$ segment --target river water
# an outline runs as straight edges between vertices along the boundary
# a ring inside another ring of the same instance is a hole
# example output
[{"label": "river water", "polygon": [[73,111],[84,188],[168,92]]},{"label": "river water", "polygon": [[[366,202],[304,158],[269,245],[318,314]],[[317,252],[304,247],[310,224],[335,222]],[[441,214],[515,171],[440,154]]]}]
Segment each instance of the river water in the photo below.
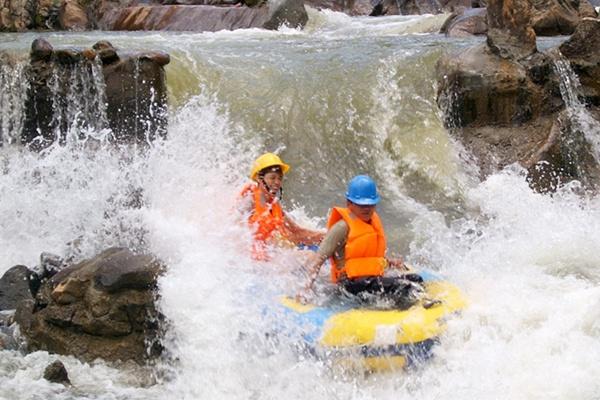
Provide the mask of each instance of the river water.
[{"label": "river water", "polygon": [[[600,399],[600,198],[581,195],[575,182],[551,196],[531,192],[520,169],[513,165],[481,182],[469,154],[446,133],[436,101],[435,63],[441,54],[480,43],[482,39],[448,39],[436,34],[445,16],[351,18],[338,13],[310,11],[310,23],[304,31],[285,29],[275,32],[252,30],[200,34],[184,33],[44,33],[53,46],[87,47],[104,38],[120,49],[168,51],[172,59],[167,68],[170,108],[169,139],[145,149],[106,146],[106,132],[90,130],[88,142],[75,133],[65,144],[34,155],[11,143],[0,148],[0,274],[16,264],[35,266],[43,250],[81,260],[109,246],[121,245],[158,254],[170,267],[160,282],[160,307],[171,323],[165,343],[169,357],[147,372],[128,365],[118,368],[99,362],[89,364],[39,351],[25,356],[15,351],[0,351],[0,399],[488,399]],[[263,338],[268,326],[259,309],[276,293],[294,294],[304,282],[298,253],[286,250],[274,261],[257,265],[248,256],[249,234],[232,211],[236,195],[245,181],[252,160],[265,151],[277,151],[292,168],[285,181],[284,206],[302,225],[323,228],[329,207],[343,203],[344,182],[357,173],[368,173],[377,179],[383,200],[380,207],[392,251],[403,254],[414,266],[435,270],[462,288],[471,303],[461,316],[451,320],[433,359],[415,371],[375,374],[341,373],[327,363],[297,354],[292,343],[272,343]],[[11,95],[10,108],[0,100],[5,126],[19,126],[19,81],[3,79],[2,93]],[[42,377],[45,366],[58,357],[66,364],[73,387],[47,383]],[[36,34],[1,34],[0,49],[24,56]],[[130,193],[142,190],[145,206],[134,208],[127,206]],[[5,144],[12,128],[3,128]]]}]

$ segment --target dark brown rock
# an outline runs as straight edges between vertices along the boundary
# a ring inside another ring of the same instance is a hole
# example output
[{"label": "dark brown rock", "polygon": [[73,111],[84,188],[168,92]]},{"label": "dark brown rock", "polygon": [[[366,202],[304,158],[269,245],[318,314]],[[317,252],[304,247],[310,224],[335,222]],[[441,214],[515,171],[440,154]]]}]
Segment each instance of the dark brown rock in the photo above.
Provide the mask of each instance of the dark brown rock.
[{"label": "dark brown rock", "polygon": [[106,41],[100,41],[93,45],[93,49],[97,52],[98,56],[104,65],[110,64],[119,60],[119,57],[115,48],[110,42]]},{"label": "dark brown rock", "polygon": [[[504,59],[491,52],[485,45],[480,45],[454,56],[441,58],[438,63],[438,75],[440,79],[438,102],[441,108],[447,110],[449,114],[456,116],[449,125],[461,127],[492,125],[508,125],[525,122],[530,119],[532,115],[540,113],[538,100],[539,94],[529,83],[527,77],[527,70],[520,64],[511,60]],[[453,111],[448,110],[449,104]]]},{"label": "dark brown rock", "polygon": [[537,35],[544,36],[567,35],[572,34],[580,22],[582,18],[597,16],[595,10],[587,0],[567,0],[563,1],[555,0],[538,0],[533,3],[532,25]]},{"label": "dark brown rock", "polygon": [[15,310],[20,302],[29,299],[33,299],[32,293],[30,289],[31,285],[30,281],[34,280],[34,274],[25,266],[19,265],[13,267],[6,271],[0,279],[0,310]]},{"label": "dark brown rock", "polygon": [[585,18],[578,27],[578,28],[571,37],[562,44],[559,48],[562,54],[569,59],[584,61],[590,63],[598,62],[598,54],[600,54],[600,19],[590,18]]},{"label": "dark brown rock", "polygon": [[52,46],[49,42],[42,38],[36,38],[32,43],[31,49],[30,56],[32,62],[39,61],[49,61],[52,56],[54,50]]},{"label": "dark brown rock", "polygon": [[600,106],[600,19],[586,18],[580,23],[572,36],[559,47],[560,51],[570,62],[574,69],[577,73],[583,90],[582,94],[586,103]]},{"label": "dark brown rock", "polygon": [[149,53],[145,53],[140,55],[140,59],[147,59],[152,61],[161,66],[167,65],[170,61],[170,57],[169,54],[162,52],[153,52]]},{"label": "dark brown rock", "polygon": [[44,379],[48,380],[49,382],[58,383],[66,385],[70,385],[71,383],[69,378],[68,373],[64,365],[61,361],[57,360],[52,363],[48,365],[44,371]]},{"label": "dark brown rock", "polygon": [[107,108],[106,112],[112,130],[117,141],[124,142],[148,143],[160,137],[166,137],[167,117],[167,92],[165,72],[163,66],[152,59],[139,54],[124,57],[103,67],[103,73],[106,90]]},{"label": "dark brown rock", "polygon": [[54,51],[53,56],[54,59],[57,63],[67,65],[80,63],[84,59],[80,50],[74,49],[59,49]]},{"label": "dark brown rock", "polygon": [[[167,92],[164,67],[169,61],[169,55],[158,52],[138,53],[119,55],[116,50],[108,41],[97,42],[92,49],[53,49],[45,40],[35,40],[32,49],[32,58],[27,72],[29,87],[25,102],[25,117],[20,141],[34,150],[40,150],[55,142],[65,143],[67,130],[74,124],[81,124],[94,129],[110,128],[119,144],[135,142],[145,144],[155,139],[166,135],[167,115]],[[85,113],[76,114],[73,110],[87,101],[95,102],[85,109]],[[83,94],[81,82],[86,82],[85,99],[72,100],[72,93]],[[97,85],[98,68],[105,81]],[[96,54],[102,64],[96,62]]]},{"label": "dark brown rock", "polygon": [[108,361],[131,360],[141,363],[149,357],[155,357],[161,346],[157,345],[161,335],[160,316],[155,306],[157,274],[164,269],[152,256],[132,254],[128,249],[112,248],[89,260],[64,268],[43,285],[34,301],[22,301],[14,317],[27,341],[29,350],[45,350],[50,352],[74,356],[86,361],[102,358]]}]

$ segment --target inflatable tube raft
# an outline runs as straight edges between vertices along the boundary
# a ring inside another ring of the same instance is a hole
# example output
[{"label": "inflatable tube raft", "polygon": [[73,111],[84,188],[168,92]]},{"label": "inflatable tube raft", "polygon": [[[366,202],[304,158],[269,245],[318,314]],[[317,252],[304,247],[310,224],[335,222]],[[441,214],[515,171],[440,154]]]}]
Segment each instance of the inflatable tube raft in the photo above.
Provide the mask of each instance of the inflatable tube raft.
[{"label": "inflatable tube raft", "polygon": [[465,307],[466,299],[456,286],[429,272],[422,271],[416,273],[422,277],[426,295],[421,300],[407,310],[390,309],[386,310],[354,307],[342,304],[322,306],[300,304],[290,297],[279,298],[279,310],[277,319],[278,331],[301,341],[301,346],[317,356],[325,358],[348,367],[361,367],[371,371],[398,369],[420,363],[431,356],[431,349],[445,329],[445,320]]}]

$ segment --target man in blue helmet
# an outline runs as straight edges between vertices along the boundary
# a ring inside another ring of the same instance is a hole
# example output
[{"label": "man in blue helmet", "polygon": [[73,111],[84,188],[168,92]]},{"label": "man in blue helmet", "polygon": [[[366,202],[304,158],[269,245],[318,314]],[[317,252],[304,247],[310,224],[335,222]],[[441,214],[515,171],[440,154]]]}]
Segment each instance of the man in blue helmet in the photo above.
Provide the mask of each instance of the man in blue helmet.
[{"label": "man in blue helmet", "polygon": [[385,233],[380,219],[375,209],[380,200],[374,180],[366,175],[358,175],[349,182],[346,194],[346,208],[338,207],[333,208],[327,225],[328,231],[320,245],[319,249],[308,261],[309,281],[303,292],[297,296],[298,300],[305,302],[323,263],[329,258],[331,263],[331,281],[339,287],[344,293],[366,301],[379,298],[389,299],[398,307],[408,307],[415,299],[409,298],[420,288],[417,284],[421,279],[416,275],[394,276],[384,276],[385,267],[407,270],[401,259],[391,259],[386,257],[386,242]]}]

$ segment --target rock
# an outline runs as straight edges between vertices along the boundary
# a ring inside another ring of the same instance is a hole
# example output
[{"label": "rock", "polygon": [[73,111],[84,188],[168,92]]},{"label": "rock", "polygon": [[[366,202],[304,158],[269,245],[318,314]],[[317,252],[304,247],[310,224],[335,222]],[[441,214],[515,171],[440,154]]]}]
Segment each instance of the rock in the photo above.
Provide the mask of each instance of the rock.
[{"label": "rock", "polygon": [[49,42],[42,38],[36,38],[32,43],[30,55],[31,62],[40,61],[49,61],[52,56],[53,50],[52,46]]},{"label": "rock", "polygon": [[62,362],[57,360],[52,363],[48,365],[44,371],[44,375],[43,376],[47,381],[55,383],[59,383],[65,385],[71,385],[70,379],[69,379],[67,370]]},{"label": "rock", "polygon": [[44,350],[54,353],[72,355],[86,361],[101,358],[108,361],[131,360],[142,363],[149,358],[157,356],[161,352],[160,339],[162,334],[161,317],[155,306],[157,277],[165,268],[154,257],[147,255],[136,255],[124,248],[111,248],[91,259],[66,267],[42,285],[35,300],[24,301],[19,304],[15,317],[31,351]]},{"label": "rock", "polygon": [[165,72],[163,66],[168,57],[148,57],[146,53],[126,55],[104,66],[102,70],[105,85],[107,105],[106,114],[115,138],[119,142],[135,142],[144,144],[166,136],[167,120],[167,90]]},{"label": "rock", "polygon": [[115,48],[110,42],[106,41],[100,41],[94,44],[93,48],[97,53],[98,56],[104,65],[110,64],[119,60],[119,56],[118,56]]},{"label": "rock", "polygon": [[19,302],[33,298],[30,288],[30,281],[34,281],[36,279],[33,272],[29,270],[26,266],[18,265],[7,270],[0,279],[0,310],[7,310],[16,309]]},{"label": "rock", "polygon": [[487,8],[487,17],[488,27],[487,42],[488,46],[492,52],[504,58],[521,59],[531,55],[537,51],[535,33],[531,25],[531,6],[528,0],[489,0]]},{"label": "rock", "polygon": [[320,10],[327,9],[345,13],[352,16],[368,15],[372,16],[387,15],[409,15],[438,14],[444,12],[453,12],[461,9],[479,6],[479,2],[470,0],[406,0],[402,1],[390,0],[355,0],[351,1],[337,0],[306,0],[305,4],[309,6]]},{"label": "rock", "polygon": [[[477,160],[483,178],[510,164],[518,163],[527,169],[530,185],[540,191],[553,190],[564,183],[577,178],[586,188],[596,188],[600,183],[600,167],[594,156],[595,151],[586,139],[585,125],[570,113],[565,111],[566,106],[561,94],[560,85],[567,73],[556,67],[558,55],[553,52],[539,54],[530,44],[520,49],[517,44],[526,31],[510,27],[503,19],[512,16],[504,10],[503,16],[495,20],[494,25],[504,29],[488,33],[488,46],[480,45],[450,56],[441,57],[437,65],[438,83],[438,104],[444,112],[446,125],[454,137],[458,138]],[[599,96],[599,21],[595,19],[584,19],[571,39],[561,46],[579,77],[583,90],[576,94],[582,99],[581,104],[572,105],[592,120],[600,121]],[[490,2],[487,19],[493,11],[500,12],[504,9]]]},{"label": "rock", "polygon": [[440,30],[440,32],[445,34],[450,37],[462,37],[476,35],[482,35],[487,33],[487,10],[483,8],[477,8],[473,9],[468,9],[452,14],[446,21]]},{"label": "rock", "polygon": [[75,0],[65,0],[60,9],[59,17],[58,17],[60,25],[63,30],[78,31],[84,30],[89,27],[89,21],[85,9]]},{"label": "rock", "polygon": [[33,24],[32,17],[32,11],[33,5],[31,1],[27,0],[0,0],[0,32],[6,31],[11,32],[20,32],[31,28]]},{"label": "rock", "polygon": [[569,35],[572,34],[582,18],[589,17],[596,17],[596,12],[587,0],[569,1],[545,0],[539,0],[534,3],[534,8],[532,18],[532,25],[536,33],[541,36]]},{"label": "rock", "polygon": [[33,10],[32,14],[33,24],[35,28],[42,29],[49,29],[53,30],[60,29],[60,24],[58,20],[59,18],[60,10],[63,6],[64,0],[37,0],[36,5]]},{"label": "rock", "polygon": [[59,64],[68,65],[72,65],[81,63],[84,59],[82,52],[75,49],[59,49],[54,51],[53,56],[55,62]]},{"label": "rock", "polygon": [[585,18],[577,27],[573,35],[559,47],[560,51],[569,61],[575,71],[577,72],[579,80],[583,89],[582,92],[584,102],[596,106],[600,106],[600,19]]},{"label": "rock", "polygon": [[[575,1],[545,0],[540,0],[532,3],[531,14],[531,26],[537,36],[545,36],[568,35],[572,34],[580,23],[585,18],[597,18],[598,14],[595,9],[587,0]],[[479,17],[485,8],[474,8],[470,9],[468,8],[460,8],[451,15],[442,27],[441,32],[445,33],[449,36],[465,36],[471,34],[483,34],[487,32],[487,20]]]},{"label": "rock", "polygon": [[276,29],[283,24],[295,28],[302,27],[306,24],[308,17],[302,0],[282,0],[270,6],[250,7],[226,7],[199,5],[182,6],[178,5],[164,6],[133,6],[107,13],[99,23],[101,28],[108,30],[153,30],[211,32],[222,30],[229,30],[255,28]]},{"label": "rock", "polygon": [[480,45],[450,57],[442,57],[438,62],[437,68],[440,84],[438,92],[438,103],[440,107],[448,112],[447,116],[453,118],[447,124],[457,127],[495,125],[509,125],[525,122],[530,119],[533,113],[540,113],[539,95],[535,87],[528,85],[527,70],[520,64],[514,61],[501,58],[488,49],[485,45]]}]

